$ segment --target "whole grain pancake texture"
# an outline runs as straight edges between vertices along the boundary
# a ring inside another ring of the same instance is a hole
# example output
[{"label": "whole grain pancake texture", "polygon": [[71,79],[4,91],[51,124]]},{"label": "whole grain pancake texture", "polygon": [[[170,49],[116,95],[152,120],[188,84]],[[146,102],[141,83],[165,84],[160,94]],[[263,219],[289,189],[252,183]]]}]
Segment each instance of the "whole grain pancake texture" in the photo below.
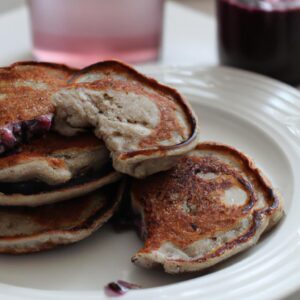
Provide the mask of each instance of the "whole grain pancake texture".
[{"label": "whole grain pancake texture", "polygon": [[141,74],[127,65],[116,61],[106,61],[91,66],[74,73],[68,82],[69,84],[52,95],[52,100],[56,107],[55,128],[61,135],[72,135],[83,129],[92,127],[96,136],[102,139],[111,154],[114,168],[118,171],[136,177],[144,177],[157,172],[168,169],[176,162],[177,158],[193,149],[198,142],[199,136],[198,120],[192,108],[181,94],[175,90]]},{"label": "whole grain pancake texture", "polygon": [[173,273],[199,271],[214,265],[233,255],[245,250],[255,244],[263,233],[275,225],[283,215],[283,203],[280,195],[256,166],[251,159],[239,151],[229,146],[213,143],[203,143],[198,145],[196,149],[180,159],[177,165],[168,171],[153,175],[143,180],[134,180],[131,190],[132,205],[138,220],[140,234],[145,241],[145,245],[133,256],[132,261],[137,264],[144,267],[153,267],[157,265],[162,265],[167,273]]}]

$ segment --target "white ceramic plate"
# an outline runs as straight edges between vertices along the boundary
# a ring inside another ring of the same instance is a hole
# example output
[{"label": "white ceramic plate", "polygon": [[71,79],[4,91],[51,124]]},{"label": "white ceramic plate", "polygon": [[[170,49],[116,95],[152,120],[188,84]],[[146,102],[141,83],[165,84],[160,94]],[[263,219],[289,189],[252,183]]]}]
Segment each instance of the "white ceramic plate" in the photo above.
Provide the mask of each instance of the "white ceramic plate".
[{"label": "white ceramic plate", "polygon": [[251,156],[270,178],[275,186],[281,191],[286,201],[286,217],[280,225],[261,240],[257,246],[235,257],[220,265],[208,274],[200,276],[173,276],[165,274],[160,270],[144,270],[131,264],[130,257],[142,244],[133,232],[115,233],[108,225],[90,238],[75,245],[40,254],[17,256],[0,256],[0,299],[10,300],[21,299],[98,300],[105,299],[102,286],[111,281],[121,279],[142,285],[145,289],[133,291],[125,295],[123,299],[142,300],[178,299],[182,300],[201,299],[209,300],[260,299],[279,299],[300,287],[300,184],[296,182],[300,179],[300,95],[297,90],[275,81],[245,72],[216,67],[218,68],[147,68],[143,70],[149,74],[168,84],[175,86],[190,100],[199,117],[202,129],[202,139],[220,141],[237,147]]}]

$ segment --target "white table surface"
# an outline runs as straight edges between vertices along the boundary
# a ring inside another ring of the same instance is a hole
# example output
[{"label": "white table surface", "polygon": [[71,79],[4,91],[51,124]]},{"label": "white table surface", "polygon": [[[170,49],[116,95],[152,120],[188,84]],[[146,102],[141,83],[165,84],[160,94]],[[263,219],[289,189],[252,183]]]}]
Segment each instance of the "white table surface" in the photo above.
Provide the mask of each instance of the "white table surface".
[{"label": "white table surface", "polygon": [[[169,65],[215,65],[218,63],[216,49],[216,27],[214,15],[214,0],[175,0],[167,3],[164,32],[162,56],[158,64]],[[0,14],[0,37],[2,42],[0,49],[0,65],[4,66],[16,61],[32,59],[31,52],[31,43],[29,22],[29,18],[27,8],[23,5],[14,8],[6,9]],[[300,292],[289,297],[284,300],[300,300]]]}]

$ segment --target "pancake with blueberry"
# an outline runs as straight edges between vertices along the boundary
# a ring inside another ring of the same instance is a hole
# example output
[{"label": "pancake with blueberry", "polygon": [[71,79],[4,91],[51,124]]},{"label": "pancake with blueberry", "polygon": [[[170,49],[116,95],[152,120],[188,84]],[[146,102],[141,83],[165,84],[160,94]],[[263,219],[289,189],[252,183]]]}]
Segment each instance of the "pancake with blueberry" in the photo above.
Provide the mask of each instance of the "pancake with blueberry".
[{"label": "pancake with blueberry", "polygon": [[70,137],[64,137],[58,134],[51,132],[41,138],[34,140],[29,144],[25,144],[17,151],[8,155],[0,157],[0,205],[16,205],[20,206],[24,205],[35,206],[70,199],[93,191],[103,186],[120,179],[121,175],[113,170],[108,151],[101,140],[98,139],[91,134],[86,133]]},{"label": "pancake with blueberry", "polygon": [[0,154],[12,151],[22,144],[29,142],[33,139],[41,136],[50,130],[55,111],[55,107],[51,101],[51,95],[56,89],[65,85],[69,77],[73,74],[75,70],[63,65],[48,63],[25,62],[16,63],[8,67],[0,68]]},{"label": "pancake with blueberry", "polygon": [[273,227],[283,217],[283,202],[278,192],[274,189],[269,181],[255,165],[252,160],[241,152],[229,146],[213,143],[202,143],[194,150],[179,160],[176,166],[168,171],[159,173],[142,180],[134,180],[131,189],[132,206],[136,215],[139,232],[145,241],[144,247],[133,256],[132,261],[137,265],[148,268],[161,265],[167,273],[177,273],[199,271],[212,266],[256,244],[263,233]]}]

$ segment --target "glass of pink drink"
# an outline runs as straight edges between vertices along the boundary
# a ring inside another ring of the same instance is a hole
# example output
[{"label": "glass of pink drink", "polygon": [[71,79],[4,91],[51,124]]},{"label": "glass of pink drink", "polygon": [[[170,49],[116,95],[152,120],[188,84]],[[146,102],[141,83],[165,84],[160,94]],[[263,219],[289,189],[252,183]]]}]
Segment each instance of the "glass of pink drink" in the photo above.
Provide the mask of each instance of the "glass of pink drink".
[{"label": "glass of pink drink", "polygon": [[28,0],[31,18],[33,45],[33,54],[38,60],[62,63],[77,67],[82,67],[98,61],[109,59],[119,59],[131,63],[139,63],[159,59],[162,31],[164,0],[41,0]]}]

